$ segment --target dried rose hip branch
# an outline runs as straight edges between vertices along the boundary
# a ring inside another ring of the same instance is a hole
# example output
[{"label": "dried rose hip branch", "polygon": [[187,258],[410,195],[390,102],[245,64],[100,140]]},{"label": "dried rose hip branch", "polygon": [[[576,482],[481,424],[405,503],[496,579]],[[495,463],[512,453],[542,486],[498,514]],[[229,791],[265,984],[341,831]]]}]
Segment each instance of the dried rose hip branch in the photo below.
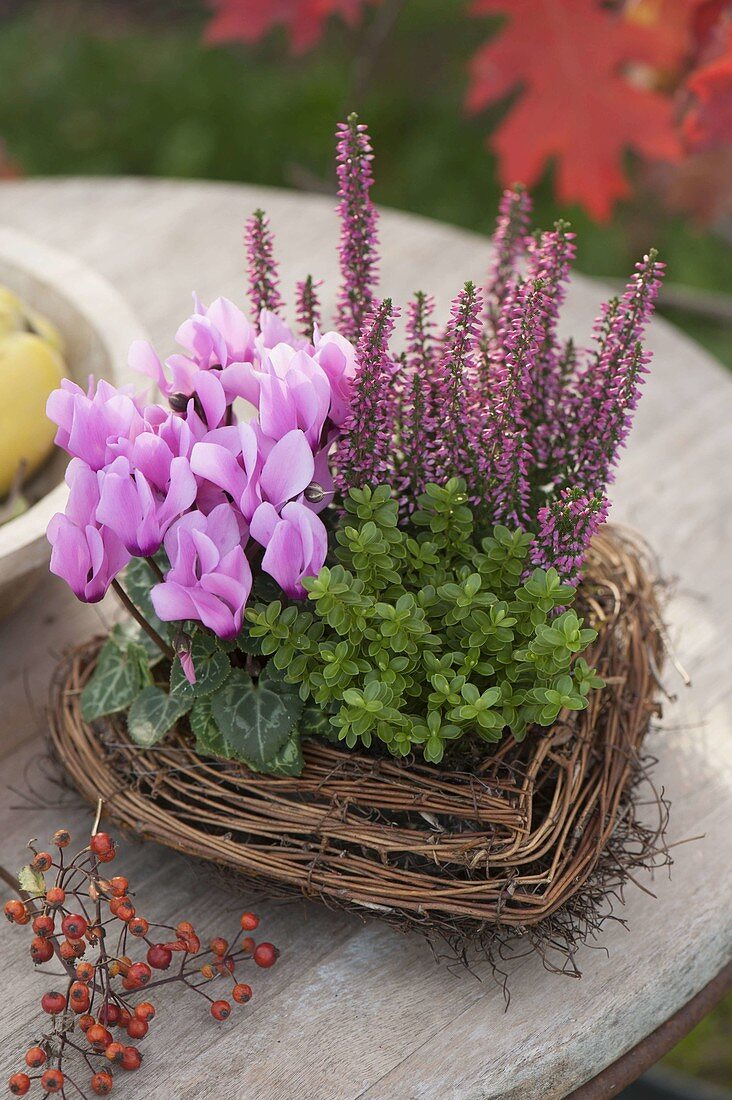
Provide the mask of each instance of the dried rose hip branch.
[{"label": "dried rose hip branch", "polygon": [[[108,833],[93,831],[87,846],[69,860],[64,852],[72,840],[68,831],[60,828],[51,839],[59,854],[38,850],[33,840],[29,844],[34,859],[18,875],[22,896],[6,902],[3,912],[12,923],[31,926],[30,957],[36,965],[58,958],[67,975],[65,991],[47,991],[41,998],[41,1009],[51,1018],[47,1029],[25,1053],[26,1071],[17,1072],[8,1080],[11,1095],[26,1096],[35,1080],[46,1095],[90,1097],[79,1082],[86,1080],[94,1096],[107,1096],[114,1090],[113,1070],[138,1070],[144,1057],[136,1044],[144,1039],[156,1014],[155,1004],[147,998],[152,990],[175,982],[209,1002],[211,1016],[219,1022],[228,1018],[234,1003],[245,1004],[252,996],[251,987],[235,978],[236,964],[251,960],[263,969],[273,966],[279,953],[271,943],[256,943],[250,934],[259,926],[258,916],[245,911],[231,940],[216,935],[204,949],[192,924],[184,919],[173,926],[155,923],[137,913],[125,876],[104,877],[103,868],[116,857],[115,843]],[[231,982],[230,999],[212,997],[203,988],[214,980]],[[135,1002],[135,995],[144,990],[146,999]],[[144,956],[133,961],[137,948]],[[174,973],[154,978],[172,968]]]}]

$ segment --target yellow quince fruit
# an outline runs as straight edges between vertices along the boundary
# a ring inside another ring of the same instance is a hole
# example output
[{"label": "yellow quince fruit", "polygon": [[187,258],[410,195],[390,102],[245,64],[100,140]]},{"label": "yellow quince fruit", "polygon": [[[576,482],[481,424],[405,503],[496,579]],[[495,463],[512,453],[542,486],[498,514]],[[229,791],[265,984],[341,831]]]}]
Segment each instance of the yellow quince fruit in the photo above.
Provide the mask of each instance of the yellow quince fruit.
[{"label": "yellow quince fruit", "polygon": [[[60,383],[66,372],[64,361],[55,340],[50,342],[36,331],[0,331],[0,499],[16,484],[20,469],[24,479],[40,467],[52,449],[55,427],[45,416],[45,407],[48,396]],[[28,312],[24,310],[23,317],[28,319]]]},{"label": "yellow quince fruit", "polygon": [[0,285],[0,341],[4,336],[17,332],[28,332],[39,336],[48,343],[63,356],[65,352],[63,341],[58,329],[48,320],[28,305],[15,293],[6,287]]}]

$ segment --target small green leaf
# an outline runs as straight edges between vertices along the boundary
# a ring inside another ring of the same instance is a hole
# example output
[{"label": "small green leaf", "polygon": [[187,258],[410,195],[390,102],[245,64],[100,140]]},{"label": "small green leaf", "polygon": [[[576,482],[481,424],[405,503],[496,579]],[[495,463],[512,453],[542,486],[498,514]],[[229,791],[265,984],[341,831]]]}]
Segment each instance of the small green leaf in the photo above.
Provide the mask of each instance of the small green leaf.
[{"label": "small green leaf", "polygon": [[142,690],[130,707],[127,718],[128,731],[132,740],[137,744],[147,749],[162,739],[175,723],[190,708],[187,703],[170,695],[156,686],[149,685]]},{"label": "small green leaf", "polygon": [[227,682],[212,696],[212,715],[223,739],[227,755],[243,759],[259,769],[267,766],[284,747],[302,710],[302,704],[297,694],[285,685],[273,682],[263,675],[257,685],[244,670],[234,669]]},{"label": "small green leaf", "polygon": [[189,723],[196,740],[195,748],[196,752],[205,755],[221,756],[225,755],[225,744],[212,715],[212,700],[210,695],[197,700],[189,714]]},{"label": "small green leaf", "polygon": [[92,721],[100,717],[126,709],[133,701],[143,687],[143,680],[141,668],[140,647],[130,643],[125,650],[121,650],[110,638],[104,645],[99,654],[95,671],[81,693],[81,712],[85,721]]},{"label": "small green leaf", "polygon": [[46,888],[43,874],[29,864],[22,867],[17,874],[20,890],[25,892],[32,896],[36,896],[45,894]]}]

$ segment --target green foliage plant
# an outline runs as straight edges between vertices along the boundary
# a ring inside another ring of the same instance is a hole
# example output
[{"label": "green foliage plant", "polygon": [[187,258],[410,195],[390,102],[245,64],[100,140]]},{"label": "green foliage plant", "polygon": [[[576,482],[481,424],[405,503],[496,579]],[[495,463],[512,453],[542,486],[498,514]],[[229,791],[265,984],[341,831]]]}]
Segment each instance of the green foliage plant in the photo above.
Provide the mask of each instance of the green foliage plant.
[{"label": "green foliage plant", "polygon": [[576,712],[587,707],[589,692],[603,682],[579,655],[597,636],[571,608],[576,589],[562,582],[555,569],[526,569],[531,535],[499,525],[486,534],[477,531],[463,479],[453,478],[444,485],[428,484],[409,523],[400,525],[398,503],[387,485],[350,490],[345,498],[345,516],[336,531],[335,561],[304,582],[308,595],[304,604],[284,606],[280,600],[255,605],[247,611],[250,645],[255,642],[287,684],[296,686],[303,705],[301,733],[320,732],[351,747],[381,744],[397,757],[419,752],[428,763],[440,763],[449,743],[468,737],[495,744],[508,732],[521,741],[531,725],[550,726],[564,709]]}]

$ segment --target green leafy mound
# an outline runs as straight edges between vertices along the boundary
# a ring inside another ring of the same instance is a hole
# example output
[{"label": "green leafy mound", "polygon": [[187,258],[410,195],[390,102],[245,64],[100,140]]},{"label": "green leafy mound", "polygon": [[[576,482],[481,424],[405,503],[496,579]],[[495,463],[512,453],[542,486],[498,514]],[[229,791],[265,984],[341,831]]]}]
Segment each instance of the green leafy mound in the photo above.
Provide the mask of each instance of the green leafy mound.
[{"label": "green leafy mound", "polygon": [[523,583],[531,536],[499,526],[483,538],[476,531],[463,480],[453,478],[445,486],[429,485],[408,528],[398,526],[398,505],[387,486],[350,491],[345,503],[347,516],[336,531],[336,564],[303,582],[308,592],[307,610],[274,601],[247,611],[250,632],[288,684],[299,685],[299,695],[329,717],[330,733],[351,747],[382,742],[393,754],[404,756],[418,748],[429,762],[441,762],[447,742],[471,735],[496,743],[507,729],[520,741],[531,724],[552,725],[562,709],[581,710],[587,706],[589,690],[603,684],[583,659],[574,660],[597,636],[570,608],[576,589],[561,582],[556,570],[535,569]]},{"label": "green leafy mound", "polygon": [[[170,664],[136,623],[116,625],[100,652],[95,671],[82,693],[82,715],[88,722],[126,710],[129,737],[144,748],[156,744],[186,714],[200,754],[242,761],[255,770],[277,775],[298,775],[302,769],[301,736],[318,736],[368,748],[380,742],[397,757],[417,751],[429,762],[440,763],[448,743],[466,737],[497,743],[508,730],[520,741],[532,724],[550,726],[563,708],[584,710],[591,690],[603,682],[579,655],[597,636],[570,607],[576,590],[562,582],[555,570],[534,569],[525,581],[531,536],[499,525],[488,535],[476,531],[463,480],[453,479],[443,486],[429,485],[408,525],[398,525],[398,505],[387,486],[349,491],[345,515],[336,529],[334,563],[306,581],[307,601],[285,606],[277,599],[248,609],[244,628],[235,643],[223,643],[194,623],[186,626],[197,683],[188,684],[178,655]],[[127,568],[126,587],[131,599],[165,640],[175,646],[173,628],[155,617],[148,593],[156,579],[147,562],[137,559]]]}]

